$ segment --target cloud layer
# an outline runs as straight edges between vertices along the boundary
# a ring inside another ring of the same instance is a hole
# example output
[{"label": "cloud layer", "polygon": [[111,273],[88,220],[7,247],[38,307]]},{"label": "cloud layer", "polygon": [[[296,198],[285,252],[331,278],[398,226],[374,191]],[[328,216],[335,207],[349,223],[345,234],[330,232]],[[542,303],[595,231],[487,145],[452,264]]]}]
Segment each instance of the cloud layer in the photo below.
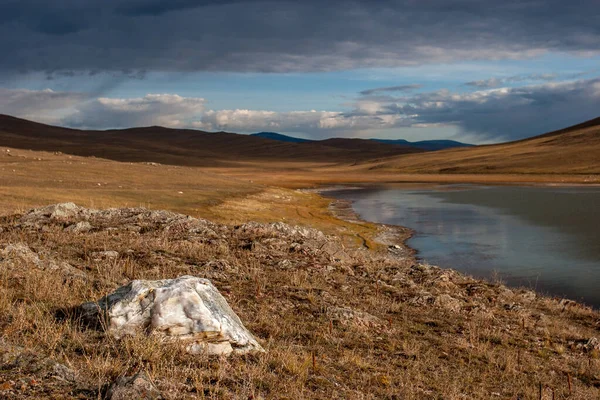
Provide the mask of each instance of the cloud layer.
[{"label": "cloud layer", "polygon": [[0,61],[0,73],[7,74],[36,71],[198,71],[257,71],[261,72],[322,71],[372,67],[386,67],[479,59],[524,58],[547,52],[598,53],[600,40],[600,16],[597,0],[583,0],[574,4],[560,0],[508,0],[500,2],[477,0],[448,1],[444,0],[417,1],[409,0],[354,1],[280,0],[172,0],[168,2],[153,0],[69,0],[57,1],[35,0],[5,0],[0,3],[0,38],[0,53],[6,55]]},{"label": "cloud layer", "polygon": [[[454,126],[463,137],[478,141],[494,141],[518,139],[565,127],[597,116],[600,102],[600,78],[563,82],[551,82],[514,88],[502,88],[460,93],[443,90],[425,93],[407,94],[398,97],[359,95],[349,111],[300,111],[282,112],[238,109],[224,110],[206,110],[206,99],[168,94],[150,94],[143,97],[126,99],[96,98],[81,93],[0,89],[0,112],[46,122],[86,128],[107,128],[158,125],[172,127],[245,132],[272,130],[283,132],[299,132],[314,138],[338,136],[371,136],[373,132],[409,127]],[[380,89],[374,89],[373,93],[379,93]]]},{"label": "cloud layer", "polygon": [[149,94],[141,98],[122,99],[104,98],[91,99],[76,107],[76,112],[64,118],[63,123],[72,127],[95,128],[144,126],[157,125],[176,128],[194,127],[205,109],[205,100],[201,98],[188,98],[172,94]]}]

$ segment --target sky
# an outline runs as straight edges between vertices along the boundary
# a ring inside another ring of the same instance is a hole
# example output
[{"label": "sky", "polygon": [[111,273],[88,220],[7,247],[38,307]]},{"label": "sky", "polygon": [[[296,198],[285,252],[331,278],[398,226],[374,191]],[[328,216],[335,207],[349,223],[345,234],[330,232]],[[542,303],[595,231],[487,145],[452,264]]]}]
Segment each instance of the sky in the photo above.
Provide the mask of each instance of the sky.
[{"label": "sky", "polygon": [[41,122],[84,129],[104,129],[154,125],[245,133],[272,131],[307,138],[351,137],[419,140],[450,139],[476,143],[489,143],[519,139],[558,129],[600,116],[600,6],[597,0],[493,0],[327,0],[219,0],[0,0],[0,112]]}]

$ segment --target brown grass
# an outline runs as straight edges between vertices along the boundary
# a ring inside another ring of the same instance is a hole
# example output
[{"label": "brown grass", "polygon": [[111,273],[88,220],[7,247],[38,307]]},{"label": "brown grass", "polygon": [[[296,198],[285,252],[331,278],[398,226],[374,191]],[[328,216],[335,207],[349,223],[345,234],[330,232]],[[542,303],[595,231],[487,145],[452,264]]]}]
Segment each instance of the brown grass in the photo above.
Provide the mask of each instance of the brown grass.
[{"label": "brown grass", "polygon": [[[124,230],[103,230],[85,235],[66,232],[61,221],[40,231],[17,228],[12,217],[2,221],[1,243],[26,243],[44,257],[64,260],[89,275],[87,280],[71,279],[62,274],[45,272],[26,262],[3,263],[0,272],[0,338],[34,353],[31,359],[49,357],[73,368],[79,375],[76,385],[60,381],[34,361],[3,364],[0,385],[7,384],[11,398],[101,398],[115,378],[146,370],[166,398],[187,398],[388,399],[536,398],[540,381],[549,400],[551,387],[559,398],[582,399],[597,398],[600,393],[600,363],[596,352],[587,352],[576,346],[598,333],[599,314],[585,308],[561,306],[557,300],[541,298],[528,302],[525,292],[514,292],[504,299],[502,286],[482,283],[451,272],[452,290],[439,283],[448,272],[425,266],[414,267],[411,258],[398,260],[376,252],[347,249],[348,260],[334,261],[329,254],[307,246],[301,251],[288,251],[286,246],[270,248],[274,235],[268,231],[231,231],[224,243],[216,245],[158,229],[139,234]],[[268,351],[261,355],[217,359],[188,355],[175,345],[166,345],[151,337],[142,336],[115,341],[98,330],[81,325],[72,309],[85,301],[97,299],[130,280],[168,278],[187,274],[209,277]],[[434,304],[412,302],[425,292],[438,296],[443,293],[466,298],[461,312]],[[347,321],[333,319],[329,307],[346,307],[359,314]],[[120,258],[111,261],[94,259],[94,251],[117,250]],[[567,373],[573,378],[572,394],[568,396]],[[257,244],[251,251],[242,246],[250,239]],[[411,280],[417,286],[407,286],[394,280]],[[362,323],[361,313],[377,318]],[[522,307],[508,310],[504,304],[518,304]],[[288,260],[288,267],[282,268],[281,261]]]},{"label": "brown grass", "polygon": [[[5,215],[46,204],[67,201],[94,208],[134,206],[173,210],[233,225],[252,220],[267,222],[278,221],[316,227],[339,238],[351,257],[337,263],[322,255],[241,250],[239,244],[249,238],[232,235],[226,245],[213,246],[151,231],[141,236],[130,233],[103,231],[86,235],[67,234],[59,224],[42,233],[12,228],[14,219],[7,218],[0,233],[0,245],[24,242],[35,250],[46,251],[86,272],[89,280],[70,279],[25,264],[10,266],[0,259],[0,398],[101,398],[116,377],[146,370],[167,398],[240,398],[465,399],[469,398],[537,399],[541,381],[544,399],[550,399],[553,388],[556,399],[592,399],[600,396],[600,364],[597,351],[584,351],[578,344],[598,334],[600,316],[590,309],[562,306],[556,300],[540,298],[528,303],[519,291],[500,302],[502,286],[478,282],[457,274],[452,276],[455,288],[438,286],[441,270],[415,267],[412,258],[390,260],[375,241],[379,228],[373,224],[344,222],[329,214],[329,201],[315,194],[292,190],[296,188],[341,183],[422,182],[570,182],[589,183],[600,179],[574,170],[565,175],[553,174],[472,174],[409,174],[413,164],[329,164],[322,162],[247,161],[202,168],[120,162],[11,148],[10,155],[0,152],[0,211]],[[131,279],[175,277],[185,273],[210,277],[224,294],[236,312],[267,349],[267,354],[222,360],[186,355],[179,349],[144,336],[116,341],[80,324],[70,308],[102,296]],[[377,324],[335,322],[325,310],[334,305],[377,316]],[[80,374],[76,384],[55,379],[47,371],[46,356],[72,367]],[[466,298],[459,313],[442,306],[416,301],[425,291],[438,298],[442,293]],[[95,250],[116,250],[122,255],[115,261],[96,261],[89,255]],[[197,268],[212,260],[223,260],[234,269],[224,272],[217,267]],[[422,156],[436,158],[441,163],[454,152],[441,152]],[[293,269],[280,268],[283,260],[291,261]],[[399,278],[412,280],[416,286],[404,286]],[[571,377],[573,393],[569,394],[567,375]],[[514,302],[522,308],[504,307]],[[12,344],[28,350],[11,349]]]}]

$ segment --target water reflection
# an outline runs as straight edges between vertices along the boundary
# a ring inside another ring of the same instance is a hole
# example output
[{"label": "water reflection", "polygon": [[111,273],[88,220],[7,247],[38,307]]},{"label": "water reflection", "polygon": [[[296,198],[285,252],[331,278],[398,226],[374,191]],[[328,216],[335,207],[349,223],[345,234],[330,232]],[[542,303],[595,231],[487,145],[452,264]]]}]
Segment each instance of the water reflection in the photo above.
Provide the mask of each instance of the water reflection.
[{"label": "water reflection", "polygon": [[526,286],[555,295],[581,300],[596,307],[600,306],[600,240],[600,188],[546,188],[522,187],[445,186],[430,189],[374,189],[334,191],[333,196],[354,201],[354,208],[362,218],[370,221],[407,226],[415,230],[417,234],[407,243],[419,252],[419,256],[429,263],[459,270],[480,277],[490,277],[495,270],[509,285]]}]

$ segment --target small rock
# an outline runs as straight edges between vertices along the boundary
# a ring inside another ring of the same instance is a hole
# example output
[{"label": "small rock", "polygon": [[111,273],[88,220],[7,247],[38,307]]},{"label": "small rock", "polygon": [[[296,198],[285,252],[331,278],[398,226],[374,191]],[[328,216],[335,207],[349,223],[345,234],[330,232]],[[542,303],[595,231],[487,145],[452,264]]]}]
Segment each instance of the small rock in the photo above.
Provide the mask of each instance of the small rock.
[{"label": "small rock", "polygon": [[110,250],[108,251],[104,251],[94,252],[91,254],[93,259],[96,261],[105,260],[113,260],[118,258],[120,254],[116,251]]},{"label": "small rock", "polygon": [[89,211],[82,208],[71,202],[67,203],[61,203],[31,210],[21,218],[21,223],[25,226],[38,228],[54,219],[66,219],[71,218]]},{"label": "small rock", "polygon": [[586,351],[590,352],[596,350],[596,351],[600,351],[600,340],[594,337],[592,337],[585,343],[584,347]]},{"label": "small rock", "polygon": [[55,363],[52,369],[53,369],[53,376],[62,380],[69,382],[75,382],[77,379],[77,375],[75,371],[61,363]]},{"label": "small rock", "polygon": [[462,307],[462,303],[460,300],[453,297],[447,294],[442,294],[436,298],[435,297],[434,304],[436,306],[454,312],[459,312]]},{"label": "small rock", "polygon": [[343,307],[332,306],[327,308],[327,313],[331,320],[337,321],[343,324],[353,323],[353,324],[365,326],[381,324],[382,322],[380,319],[368,313]]},{"label": "small rock", "polygon": [[112,384],[107,394],[107,398],[110,400],[128,400],[132,399],[149,400],[155,400],[164,399],[158,390],[151,382],[148,376],[145,372],[141,372],[133,376],[127,377],[122,377]]},{"label": "small rock", "polygon": [[535,292],[533,291],[527,290],[525,290],[520,293],[519,292],[519,297],[525,302],[531,302],[535,300],[537,296]]},{"label": "small rock", "polygon": [[510,311],[518,311],[522,309],[523,307],[517,303],[505,303],[503,306],[505,310]]},{"label": "small rock", "polygon": [[89,222],[85,221],[81,221],[74,224],[70,225],[66,228],[65,227],[65,231],[68,231],[76,233],[85,233],[91,231],[93,228],[91,224]]}]

